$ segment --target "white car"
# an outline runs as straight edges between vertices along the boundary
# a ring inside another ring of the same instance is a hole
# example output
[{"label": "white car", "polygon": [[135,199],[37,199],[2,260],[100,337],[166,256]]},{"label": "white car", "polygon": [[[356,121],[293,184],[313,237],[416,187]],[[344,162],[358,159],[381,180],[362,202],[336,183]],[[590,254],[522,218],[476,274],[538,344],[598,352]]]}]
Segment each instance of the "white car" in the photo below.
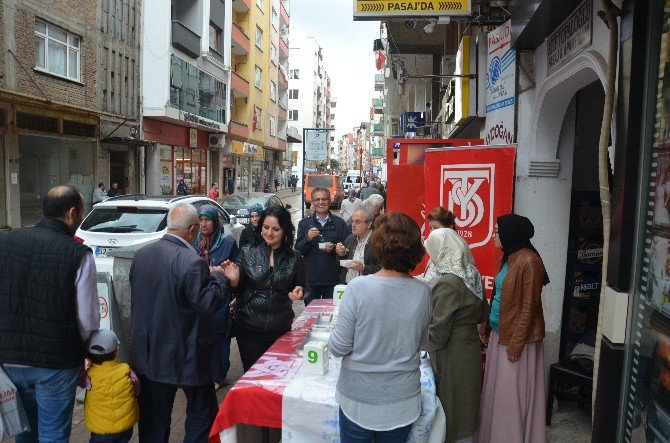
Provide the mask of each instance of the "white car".
[{"label": "white car", "polygon": [[113,257],[109,257],[107,253],[115,249],[147,242],[159,239],[167,232],[167,215],[170,209],[180,203],[190,203],[197,208],[206,205],[213,205],[218,212],[226,234],[231,236],[239,243],[240,234],[244,227],[222,207],[212,200],[204,196],[163,196],[153,197],[141,195],[129,195],[110,198],[103,202],[96,204],[76,232],[75,239],[80,242],[90,247],[93,251],[98,272],[113,272]]}]

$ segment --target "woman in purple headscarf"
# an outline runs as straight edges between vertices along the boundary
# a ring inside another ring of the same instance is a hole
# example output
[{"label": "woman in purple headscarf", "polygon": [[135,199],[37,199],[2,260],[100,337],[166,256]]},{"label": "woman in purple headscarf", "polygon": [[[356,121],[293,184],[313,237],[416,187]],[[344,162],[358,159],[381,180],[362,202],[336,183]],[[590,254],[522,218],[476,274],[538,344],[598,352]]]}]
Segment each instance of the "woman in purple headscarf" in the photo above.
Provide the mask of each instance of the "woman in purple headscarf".
[{"label": "woman in purple headscarf", "polygon": [[[234,239],[226,235],[220,222],[219,214],[212,205],[202,205],[198,211],[200,226],[200,232],[193,246],[202,258],[207,262],[210,267],[218,266],[226,260],[234,261],[238,254],[238,248]],[[225,378],[230,366],[229,358],[230,352],[230,338],[228,338],[229,306],[222,306],[214,317],[216,337],[220,344],[220,359],[214,359],[215,363],[213,368],[214,380],[220,383]]]}]

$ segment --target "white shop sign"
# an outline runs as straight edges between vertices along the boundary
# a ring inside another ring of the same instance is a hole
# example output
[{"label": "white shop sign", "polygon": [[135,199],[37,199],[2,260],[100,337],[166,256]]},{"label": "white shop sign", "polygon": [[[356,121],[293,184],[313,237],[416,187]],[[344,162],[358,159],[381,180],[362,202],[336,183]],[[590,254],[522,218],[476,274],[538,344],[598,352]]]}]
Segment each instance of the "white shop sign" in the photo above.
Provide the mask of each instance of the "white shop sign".
[{"label": "white shop sign", "polygon": [[593,11],[592,0],[586,0],[547,38],[547,70],[550,75],[583,50],[591,45],[592,37],[592,29]]},{"label": "white shop sign", "polygon": [[511,48],[511,21],[509,21],[487,34],[487,56],[486,87],[486,119],[484,137],[486,145],[503,144],[509,144],[514,143],[515,95],[516,59],[516,51]]}]

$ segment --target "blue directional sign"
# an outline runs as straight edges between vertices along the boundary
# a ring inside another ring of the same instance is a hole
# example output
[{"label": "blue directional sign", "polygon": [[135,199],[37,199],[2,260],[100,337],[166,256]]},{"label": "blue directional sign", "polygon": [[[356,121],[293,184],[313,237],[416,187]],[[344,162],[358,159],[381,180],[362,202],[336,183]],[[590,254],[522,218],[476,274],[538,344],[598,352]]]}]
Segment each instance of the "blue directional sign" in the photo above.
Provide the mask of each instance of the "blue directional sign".
[{"label": "blue directional sign", "polygon": [[401,114],[401,118],[400,121],[403,132],[416,132],[418,128],[426,125],[425,114],[421,112],[406,112]]}]

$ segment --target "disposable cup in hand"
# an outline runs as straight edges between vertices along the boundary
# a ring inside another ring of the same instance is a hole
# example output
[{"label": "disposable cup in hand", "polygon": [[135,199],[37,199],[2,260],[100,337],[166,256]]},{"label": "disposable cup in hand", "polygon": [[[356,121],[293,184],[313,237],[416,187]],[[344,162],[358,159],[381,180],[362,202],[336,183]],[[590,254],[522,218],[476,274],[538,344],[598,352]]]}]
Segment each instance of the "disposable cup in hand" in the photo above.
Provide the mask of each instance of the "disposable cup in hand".
[{"label": "disposable cup in hand", "polygon": [[348,267],[352,260],[340,260],[340,266],[343,267]]},{"label": "disposable cup in hand", "polygon": [[319,245],[319,249],[324,250],[331,245],[331,242],[321,242],[317,245]]}]

